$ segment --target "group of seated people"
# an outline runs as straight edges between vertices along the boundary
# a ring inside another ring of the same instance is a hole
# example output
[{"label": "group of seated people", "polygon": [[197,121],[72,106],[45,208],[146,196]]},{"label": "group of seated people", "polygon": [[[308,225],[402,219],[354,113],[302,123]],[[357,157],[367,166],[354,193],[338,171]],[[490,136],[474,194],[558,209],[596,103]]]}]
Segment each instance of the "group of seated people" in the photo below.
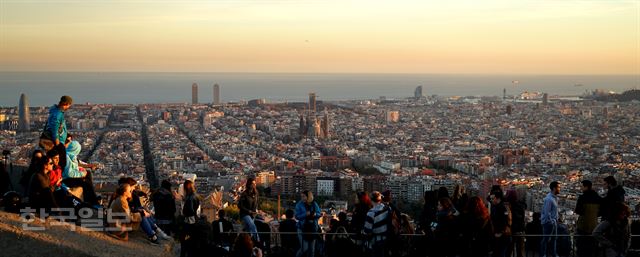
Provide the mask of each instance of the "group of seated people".
[{"label": "group of seated people", "polygon": [[[100,208],[100,197],[96,196],[92,178],[92,173],[88,168],[95,168],[94,165],[84,163],[79,160],[78,156],[81,150],[81,146],[79,142],[72,139],[72,135],[68,135],[65,144],[60,144],[45,153],[43,150],[35,150],[32,155],[31,162],[28,168],[22,175],[20,182],[24,189],[29,207],[36,209],[38,214],[49,214],[53,208],[80,207],[89,207],[97,209]],[[70,191],[74,188],[82,188],[82,197],[75,195]]]},{"label": "group of seated people", "polygon": [[147,209],[141,204],[140,195],[142,194],[137,188],[137,183],[135,179],[129,177],[125,177],[118,180],[118,187],[110,202],[109,207],[115,222],[108,225],[114,228],[108,230],[109,235],[120,240],[128,241],[128,234],[134,223],[139,223],[140,228],[146,235],[151,244],[158,245],[159,243],[158,239],[170,240],[171,239],[156,223],[151,211]]},{"label": "group of seated people", "polygon": [[[56,213],[59,208],[73,208],[77,210],[81,208],[92,208],[97,210],[103,208],[100,203],[101,197],[97,196],[93,185],[92,172],[86,168],[94,168],[96,166],[82,162],[77,158],[82,148],[78,141],[73,140],[69,134],[66,143],[57,146],[45,153],[41,150],[34,150],[30,165],[23,174],[20,182],[25,189],[26,205],[35,210],[35,214],[44,218]],[[150,243],[158,245],[158,239],[170,239],[156,223],[151,211],[143,207],[139,198],[140,193],[136,188],[137,183],[135,179],[125,176],[118,181],[118,187],[108,206],[114,216],[121,218],[114,223],[108,225],[112,227],[108,234],[120,240],[127,240],[132,224],[139,223],[141,229],[148,237]],[[74,188],[82,188],[82,198],[72,192]]]}]

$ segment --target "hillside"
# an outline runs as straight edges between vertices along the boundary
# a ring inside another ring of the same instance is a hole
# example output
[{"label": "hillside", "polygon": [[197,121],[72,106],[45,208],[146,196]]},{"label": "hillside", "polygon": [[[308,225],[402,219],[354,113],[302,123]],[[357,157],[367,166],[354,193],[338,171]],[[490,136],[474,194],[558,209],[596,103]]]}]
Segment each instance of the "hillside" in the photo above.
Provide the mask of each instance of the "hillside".
[{"label": "hillside", "polygon": [[51,226],[49,219],[43,224],[38,220],[29,226],[45,227],[45,231],[35,231],[23,230],[19,215],[0,211],[0,251],[2,256],[20,256],[27,257],[54,256],[83,257],[138,256],[142,257],[157,256],[166,257],[175,256],[175,242],[162,241],[161,246],[155,246],[148,243],[141,231],[132,232],[128,242],[119,241],[110,237],[103,232],[97,232],[78,229],[72,231],[69,224]]}]

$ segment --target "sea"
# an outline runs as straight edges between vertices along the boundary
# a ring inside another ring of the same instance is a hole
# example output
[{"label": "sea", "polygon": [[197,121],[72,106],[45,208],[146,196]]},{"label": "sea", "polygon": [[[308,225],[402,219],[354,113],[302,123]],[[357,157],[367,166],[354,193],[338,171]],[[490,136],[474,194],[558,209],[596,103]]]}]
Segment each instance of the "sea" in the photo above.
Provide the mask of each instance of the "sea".
[{"label": "sea", "polygon": [[184,103],[191,102],[191,91],[193,82],[198,84],[198,99],[200,103],[211,103],[213,96],[213,85],[217,83],[220,87],[221,102],[247,101],[253,99],[264,99],[268,102],[299,101],[307,101],[309,92],[315,92],[319,100],[329,101],[361,99],[378,99],[383,96],[389,99],[398,99],[413,96],[414,90],[417,86],[423,86],[423,95],[454,96],[502,96],[504,88],[508,95],[517,94],[525,91],[534,92],[545,92],[551,95],[572,96],[581,95],[596,89],[619,92],[640,87],[640,75],[519,75],[431,74],[301,73],[193,73],[153,72],[0,72],[0,106],[6,107],[17,106],[21,94],[25,93],[29,100],[30,106],[49,106],[57,102],[62,95],[71,95],[76,103]]}]

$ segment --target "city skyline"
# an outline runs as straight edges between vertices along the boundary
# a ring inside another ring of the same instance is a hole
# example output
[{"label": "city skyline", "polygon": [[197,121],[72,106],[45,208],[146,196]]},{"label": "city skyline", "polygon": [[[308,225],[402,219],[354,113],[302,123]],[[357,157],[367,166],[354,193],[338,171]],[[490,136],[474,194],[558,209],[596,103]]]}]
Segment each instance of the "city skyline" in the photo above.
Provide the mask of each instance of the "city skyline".
[{"label": "city skyline", "polygon": [[640,2],[634,1],[485,1],[480,5],[467,1],[448,3],[413,1],[371,3],[363,1],[302,1],[298,2],[272,1],[265,3],[251,1],[229,2],[173,2],[153,3],[144,1],[109,3],[89,2],[71,5],[57,2],[6,2],[0,11],[3,17],[0,71],[106,71],[247,72],[317,72],[372,73],[527,74],[640,74],[639,19]]}]

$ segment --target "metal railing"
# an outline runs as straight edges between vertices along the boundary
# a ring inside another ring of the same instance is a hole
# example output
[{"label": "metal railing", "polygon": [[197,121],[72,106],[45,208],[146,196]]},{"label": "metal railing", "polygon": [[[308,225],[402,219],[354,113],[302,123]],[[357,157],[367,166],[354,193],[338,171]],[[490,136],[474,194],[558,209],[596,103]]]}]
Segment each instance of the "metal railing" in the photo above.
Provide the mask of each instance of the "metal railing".
[{"label": "metal railing", "polygon": [[[384,240],[393,240],[393,244],[389,246],[387,250],[394,254],[390,256],[435,256],[445,250],[451,256],[464,256],[461,252],[464,248],[463,241],[455,239],[445,245],[441,239],[425,234],[399,234],[393,239],[387,236]],[[326,256],[333,257],[336,253],[330,253],[332,245],[336,243],[336,238],[344,241],[340,243],[349,242],[358,256],[368,256],[367,247],[369,236],[353,233],[337,233],[320,232],[316,233],[300,233],[304,235],[315,235],[316,252],[315,256]],[[515,257],[540,257],[540,240],[547,235],[537,235],[511,235],[507,244],[508,256]],[[555,236],[556,242],[556,250],[560,256],[572,257],[577,256],[578,247],[584,247],[576,242],[587,238],[589,246],[593,246],[597,256],[604,256],[604,249],[597,247],[597,242],[592,235],[565,234]],[[257,232],[258,236],[265,241],[269,242],[269,246],[264,249],[264,256],[287,256],[282,254],[282,236],[289,235],[294,239],[298,240],[299,232],[284,232],[273,231],[269,232]],[[632,244],[628,256],[640,256],[640,247],[633,248],[634,245],[640,246],[640,234],[631,236]],[[250,232],[241,231],[237,232],[225,232],[234,238],[240,234],[251,234]],[[524,249],[521,255],[518,251],[518,241]],[[441,249],[447,246],[454,246],[450,249]],[[341,252],[346,249],[337,249]],[[264,239],[267,235],[269,240]],[[299,243],[295,241],[294,246]]]}]

